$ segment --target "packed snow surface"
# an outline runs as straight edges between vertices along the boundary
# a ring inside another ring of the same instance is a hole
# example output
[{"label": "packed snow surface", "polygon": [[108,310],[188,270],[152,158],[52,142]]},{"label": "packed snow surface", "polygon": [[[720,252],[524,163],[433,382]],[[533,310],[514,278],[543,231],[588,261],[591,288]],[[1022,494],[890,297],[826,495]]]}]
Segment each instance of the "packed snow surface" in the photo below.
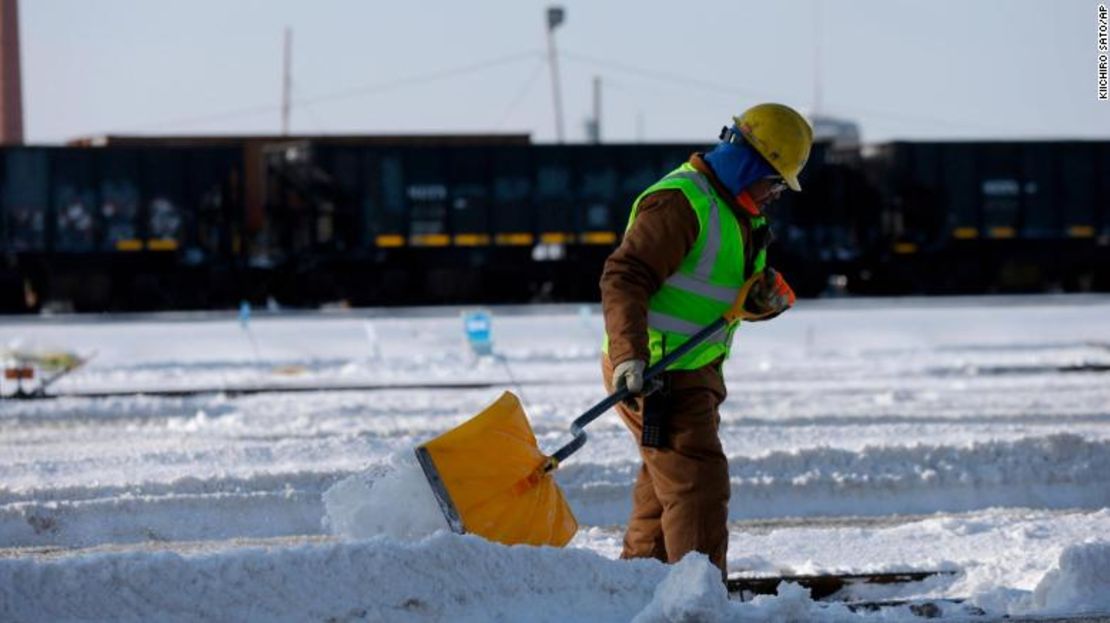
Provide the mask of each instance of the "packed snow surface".
[{"label": "packed snow surface", "polygon": [[[520,394],[542,448],[551,451],[566,441],[568,422],[602,397],[598,364],[601,323],[595,307],[492,309],[495,357],[474,357],[464,340],[460,310],[411,310],[260,316],[244,327],[233,314],[93,318],[13,319],[0,324],[0,346],[96,354],[86,367],[52,386],[60,399],[0,403],[0,620],[590,620],[855,620],[864,615],[810,599],[801,586],[783,584],[778,595],[742,603],[727,600],[715,569],[696,554],[669,568],[653,561],[617,561],[638,459],[633,439],[612,414],[590,424],[590,441],[556,473],[582,528],[567,549],[505,547],[445,532],[441,513],[412,455],[413,447],[474,415],[504,388]],[[722,408],[721,434],[731,473],[729,572],[760,575],[943,569],[956,572],[911,585],[855,587],[851,599],[884,600],[960,597],[994,615],[1109,611],[1110,449],[1110,298],[1058,297],[805,302],[776,321],[743,327],[725,372],[731,394]],[[88,396],[99,392],[226,388],[194,395]],[[317,391],[233,393],[254,386]],[[905,608],[872,616],[909,617]]]}]

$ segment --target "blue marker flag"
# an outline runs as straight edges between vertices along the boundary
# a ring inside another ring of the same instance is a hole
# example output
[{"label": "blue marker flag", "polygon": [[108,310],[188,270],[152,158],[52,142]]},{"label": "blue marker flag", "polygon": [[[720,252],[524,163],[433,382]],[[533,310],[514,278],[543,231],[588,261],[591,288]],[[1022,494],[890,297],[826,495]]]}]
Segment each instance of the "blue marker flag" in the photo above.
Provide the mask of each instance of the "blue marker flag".
[{"label": "blue marker flag", "polygon": [[244,300],[240,305],[238,318],[241,325],[245,330],[248,326],[250,321],[251,311],[251,306],[249,302]]},{"label": "blue marker flag", "polygon": [[491,322],[491,315],[485,311],[468,312],[463,315],[464,330],[469,344],[473,352],[478,355],[487,355],[492,353]]}]

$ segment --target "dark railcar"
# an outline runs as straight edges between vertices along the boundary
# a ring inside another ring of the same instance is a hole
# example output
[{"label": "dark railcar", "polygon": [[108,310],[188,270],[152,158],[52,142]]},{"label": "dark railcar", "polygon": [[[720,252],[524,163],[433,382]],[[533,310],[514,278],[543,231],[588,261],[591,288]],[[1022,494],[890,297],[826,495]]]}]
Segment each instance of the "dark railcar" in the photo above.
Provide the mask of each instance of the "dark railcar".
[{"label": "dark railcar", "polygon": [[235,289],[235,284],[219,275],[229,267],[239,237],[237,187],[240,152],[234,149],[28,148],[7,148],[0,152],[0,200],[3,206],[0,222],[0,249],[4,257],[0,299],[3,311],[35,310],[45,301],[62,301],[77,311],[152,309],[204,307],[214,302],[210,294]]},{"label": "dark railcar", "polygon": [[[348,227],[329,237],[315,239],[310,253],[306,245],[282,245],[314,258],[313,266],[291,266],[280,257],[273,262],[286,265],[279,300],[294,302],[306,291],[302,284],[321,272],[332,295],[358,305],[482,302],[521,302],[541,300],[596,300],[600,267],[623,231],[631,205],[638,193],[694,152],[694,146],[466,146],[431,149],[408,146],[368,146],[330,145],[326,143],[303,144],[301,155],[290,151],[268,163],[268,171],[279,183],[268,196],[266,228],[303,232],[311,228],[280,215],[323,211],[343,215]],[[331,181],[312,190],[288,181],[307,178]]]},{"label": "dark railcar", "polygon": [[1059,290],[1072,291],[1106,287],[1107,212],[1110,199],[1106,193],[1109,145],[1101,142],[996,142],[898,143],[880,146],[866,158],[866,170],[883,199],[878,231],[881,242],[871,247],[851,281],[854,291],[874,293],[967,293]]},{"label": "dark railcar", "polygon": [[[534,145],[512,137],[371,137],[128,139],[98,147],[0,149],[0,311],[33,311],[47,301],[78,311],[229,307],[243,299],[309,307],[333,300],[365,305],[598,300],[597,283],[604,259],[618,243],[635,197],[703,145]],[[801,179],[805,192],[786,195],[770,209],[776,237],[771,259],[802,296],[815,296],[846,283],[849,291],[878,294],[1110,289],[1110,143],[1102,142],[891,143],[862,150],[817,144]]]}]

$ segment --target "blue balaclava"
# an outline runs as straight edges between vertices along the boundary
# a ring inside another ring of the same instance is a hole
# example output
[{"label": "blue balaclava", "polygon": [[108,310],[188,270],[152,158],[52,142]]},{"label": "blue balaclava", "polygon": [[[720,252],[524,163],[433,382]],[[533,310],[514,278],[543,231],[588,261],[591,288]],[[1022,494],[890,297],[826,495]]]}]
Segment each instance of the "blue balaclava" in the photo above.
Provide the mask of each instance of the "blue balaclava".
[{"label": "blue balaclava", "polygon": [[[745,142],[738,141],[739,144],[722,140],[715,148],[703,156],[719,179],[734,196],[738,195],[755,181],[768,176],[776,174],[775,170],[769,165],[763,157]],[[734,126],[733,131],[740,134]]]}]

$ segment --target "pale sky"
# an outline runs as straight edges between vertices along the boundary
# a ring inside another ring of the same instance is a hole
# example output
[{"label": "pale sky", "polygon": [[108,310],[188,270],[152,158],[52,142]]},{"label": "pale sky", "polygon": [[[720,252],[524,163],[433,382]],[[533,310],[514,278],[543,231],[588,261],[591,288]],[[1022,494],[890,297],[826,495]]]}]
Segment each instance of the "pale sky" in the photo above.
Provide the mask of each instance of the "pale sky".
[{"label": "pale sky", "polygon": [[[605,141],[711,141],[730,116],[760,101],[781,101],[810,113],[817,104],[815,73],[820,73],[820,112],[859,121],[865,140],[973,138],[1110,138],[1110,102],[1097,100],[1097,0],[888,0],[640,1],[565,0],[566,22],[556,31],[567,141],[582,142],[592,106],[592,79],[599,75],[602,83],[602,136]],[[55,143],[92,134],[278,133],[280,127],[283,28],[293,30],[294,133],[526,132],[540,143],[555,140],[550,73],[546,61],[545,2],[530,0],[417,1],[331,0],[20,0],[26,138],[29,143]]]}]

